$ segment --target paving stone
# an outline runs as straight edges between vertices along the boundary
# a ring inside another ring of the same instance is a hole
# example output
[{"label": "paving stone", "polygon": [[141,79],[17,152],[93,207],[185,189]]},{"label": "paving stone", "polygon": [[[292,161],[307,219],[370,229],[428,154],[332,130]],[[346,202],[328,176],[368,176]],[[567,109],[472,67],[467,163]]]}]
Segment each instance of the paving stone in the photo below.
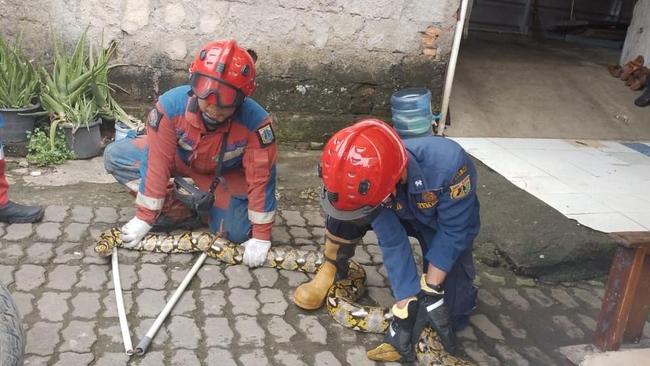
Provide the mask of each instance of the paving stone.
[{"label": "paving stone", "polygon": [[335,339],[341,343],[348,343],[351,345],[360,343],[358,341],[357,334],[362,335],[363,333],[350,330],[339,325],[338,323],[334,322],[329,317],[324,320],[326,321],[320,320],[326,327],[329,339]]},{"label": "paving stone", "polygon": [[362,266],[366,273],[366,282],[367,286],[383,287],[387,286],[384,277],[379,272],[376,266]]},{"label": "paving stone", "polygon": [[214,287],[222,283],[225,279],[224,275],[221,272],[219,267],[215,266],[208,266],[204,265],[201,270],[197,272],[197,275],[200,280],[200,288],[207,288]]},{"label": "paving stone", "polygon": [[253,275],[257,280],[261,287],[274,287],[277,281],[278,277],[278,270],[271,268],[257,268],[253,270]]},{"label": "paving stone", "polygon": [[524,349],[525,352],[534,365],[552,365],[557,363],[552,359],[544,352],[543,352],[538,348],[534,346],[525,346]]},{"label": "paving stone", "polygon": [[503,298],[507,301],[514,307],[519,310],[524,311],[528,311],[530,307],[529,302],[519,294],[516,288],[500,288],[499,290]]},{"label": "paving stone", "polygon": [[255,299],[256,291],[254,290],[247,290],[239,288],[233,288],[231,292],[230,296],[228,297],[229,301],[232,305],[232,310],[233,314],[238,314],[257,315],[257,311],[260,305],[258,301]]},{"label": "paving stone", "polygon": [[138,308],[138,315],[145,317],[155,317],[158,315],[165,305],[167,296],[166,292],[162,290],[156,291],[158,290],[144,289],[142,293],[137,296],[136,301]]},{"label": "paving stone", "polygon": [[285,301],[282,290],[278,289],[262,288],[259,293],[258,297],[259,301],[263,304],[261,311],[264,314],[268,314],[281,315],[285,314],[289,304]]},{"label": "paving stone", "polygon": [[305,219],[301,216],[299,211],[295,211],[283,210],[281,214],[285,221],[287,226],[299,226],[304,227],[306,223],[305,224]]},{"label": "paving stone", "polygon": [[115,208],[111,207],[100,207],[95,209],[95,222],[110,223],[112,224],[117,222],[119,218],[118,214]]},{"label": "paving stone", "polygon": [[27,257],[25,261],[28,263],[37,264],[48,264],[51,260],[54,255],[54,245],[51,243],[47,243],[37,242],[30,245],[26,248],[26,255]]},{"label": "paving stone", "polygon": [[272,230],[272,241],[273,245],[290,245],[292,239],[286,227],[284,226],[274,226]]},{"label": "paving stone", "polygon": [[168,256],[168,264],[171,266],[178,266],[181,268],[185,268],[188,272],[191,267],[198,257],[198,255],[194,253],[189,254],[179,253]]},{"label": "paving stone", "polygon": [[24,361],[24,365],[27,366],[47,366],[50,359],[50,357],[29,356],[26,356]]},{"label": "paving stone", "polygon": [[[106,338],[112,343],[117,343],[121,344],[123,342],[121,334],[121,329],[118,322],[115,322],[115,325],[107,326],[98,326],[98,333],[100,336],[98,340],[99,344],[106,344]],[[105,340],[100,338],[105,337]],[[128,326],[131,326],[130,322]],[[116,316],[117,318],[117,313]]]},{"label": "paving stone", "polygon": [[307,222],[307,225],[311,227],[323,227],[325,222],[325,218],[321,215],[320,211],[304,211],[303,215]]},{"label": "paving stone", "polygon": [[127,207],[124,207],[120,208],[119,215],[119,220],[120,222],[125,223],[135,216],[136,212],[136,211],[135,207],[131,206]]},{"label": "paving stone", "polygon": [[15,265],[19,263],[25,255],[24,250],[23,243],[12,244],[2,241],[2,248],[0,248],[0,262],[4,264]]},{"label": "paving stone", "polygon": [[55,346],[59,343],[60,339],[59,332],[62,327],[62,323],[36,322],[26,333],[26,354],[33,354],[43,356],[48,356],[54,353]]},{"label": "paving stone", "polygon": [[72,365],[77,366],[83,366],[90,365],[93,361],[95,357],[92,353],[84,353],[67,352],[63,353],[60,353],[58,362],[53,365],[56,366],[68,366]]},{"label": "paving stone", "polygon": [[305,274],[301,272],[285,270],[280,270],[279,272],[281,276],[287,279],[288,281],[288,286],[293,289],[294,288],[303,283],[309,280],[309,277]]},{"label": "paving stone", "polygon": [[233,265],[227,267],[224,271],[225,276],[228,278],[228,287],[231,288],[237,287],[246,288],[250,288],[253,279],[250,273],[248,266],[244,265]]},{"label": "paving stone", "polygon": [[48,274],[48,280],[47,287],[52,289],[63,290],[71,290],[75,284],[78,280],[77,275],[79,268],[78,266],[64,265],[57,265]]},{"label": "paving stone", "polygon": [[96,318],[97,311],[100,309],[100,300],[99,302],[100,295],[99,293],[85,292],[80,292],[72,298],[71,302],[73,309],[73,313],[74,317],[79,318],[91,319]]},{"label": "paving stone", "polygon": [[459,331],[456,332],[456,336],[460,339],[470,340],[475,341],[478,339],[474,331],[474,327],[468,326],[463,329]]},{"label": "paving stone", "polygon": [[[120,267],[135,266],[140,263],[142,252],[134,250],[119,250],[119,261]],[[94,251],[94,244],[90,245],[86,248],[86,256],[95,258],[101,261],[106,264],[110,264],[110,257],[103,258],[98,256]],[[91,233],[93,230],[91,227]]]},{"label": "paving stone", "polygon": [[[321,227],[312,227],[312,237],[316,243],[320,244],[324,243],[325,237],[325,228]],[[323,223],[324,225],[324,220]]]},{"label": "paving stone", "polygon": [[351,347],[351,348],[347,349],[346,354],[346,360],[348,365],[363,366],[373,366],[377,364],[367,358],[366,351],[364,347],[361,346]]},{"label": "paving stone", "polygon": [[164,352],[160,351],[148,351],[145,355],[139,358],[138,362],[136,361],[135,365],[142,366],[159,366],[165,364],[165,357]]},{"label": "paving stone", "polygon": [[182,316],[171,316],[171,322],[168,326],[171,342],[173,348],[181,348],[196,349],[198,346],[201,339],[201,334],[194,318]]},{"label": "paving stone", "polygon": [[105,353],[102,355],[96,357],[97,362],[93,365],[98,366],[109,366],[122,365],[126,365],[130,357],[123,352],[121,353]]},{"label": "paving stone", "polygon": [[84,223],[90,223],[93,217],[92,207],[80,206],[75,206],[72,208],[71,215],[71,220],[75,222]]},{"label": "paving stone", "polygon": [[[274,355],[274,359],[277,364],[285,366],[307,366],[307,364],[302,361],[302,355],[293,353],[286,351],[282,350],[278,350]],[[356,365],[353,363],[348,363],[351,365]]]},{"label": "paving stone", "polygon": [[210,348],[208,351],[208,356],[207,363],[208,365],[231,366],[237,366],[237,363],[234,361],[232,353],[228,350],[217,348]]},{"label": "paving stone", "polygon": [[579,288],[573,288],[573,292],[577,298],[578,298],[588,305],[592,308],[596,309],[600,309],[601,305],[601,301],[596,295],[589,291]]},{"label": "paving stone", "polygon": [[509,331],[513,337],[522,339],[526,338],[527,334],[526,330],[518,327],[514,321],[509,315],[503,314],[499,314],[499,321],[503,327]]},{"label": "paving stone", "polygon": [[501,285],[505,285],[506,282],[504,277],[502,276],[496,275],[486,271],[485,271],[481,273],[481,276],[486,279],[495,284]]},{"label": "paving stone", "polygon": [[235,319],[235,329],[239,336],[239,346],[251,346],[260,347],[264,345],[264,341],[265,335],[264,330],[260,326],[258,322],[256,317],[244,316],[237,316]]},{"label": "paving stone", "polygon": [[561,332],[565,334],[572,339],[580,339],[584,337],[584,332],[575,325],[567,316],[561,315],[557,315],[552,317],[553,323],[561,329]]},{"label": "paving stone", "polygon": [[32,235],[32,224],[28,223],[18,223],[16,224],[11,224],[6,227],[6,233],[3,239],[9,241],[20,241],[27,238]]},{"label": "paving stone", "polygon": [[483,314],[477,314],[470,316],[470,321],[472,325],[490,338],[503,341],[505,339],[500,329],[493,323]]},{"label": "paving stone", "polygon": [[36,237],[41,240],[48,241],[55,241],[61,234],[61,224],[54,222],[45,222],[37,225],[36,230]]},{"label": "paving stone", "polygon": [[[132,265],[124,265],[120,262],[119,270],[120,280],[120,284],[123,291],[129,291],[134,289],[135,285],[138,281],[138,278],[136,274],[136,266]],[[110,275],[110,280],[108,284],[108,289],[112,291],[114,286],[113,282],[112,267],[111,267],[109,275]]]},{"label": "paving stone", "polygon": [[36,297],[30,293],[17,292],[15,291],[11,293],[13,299],[17,306],[21,316],[24,318],[30,314],[33,310],[34,298]]},{"label": "paving stone", "polygon": [[69,293],[62,293],[44,292],[36,304],[39,311],[40,317],[42,319],[55,322],[59,322],[63,320],[63,316],[68,310],[67,300],[71,294]]},{"label": "paving stone", "polygon": [[[140,258],[141,262],[145,263],[149,263],[158,264],[164,263],[169,256],[169,254],[163,253],[142,252]],[[201,272],[200,270],[199,275]]]},{"label": "paving stone", "polygon": [[11,285],[14,281],[13,277],[13,273],[15,269],[15,266],[11,265],[0,265],[0,282],[1,282],[7,286]]},{"label": "paving stone", "polygon": [[528,366],[529,362],[518,353],[509,347],[502,344],[495,344],[495,348],[497,352],[502,359],[506,360],[506,364],[510,365],[523,366]]},{"label": "paving stone", "polygon": [[314,245],[315,241],[311,239],[305,238],[296,237],[294,240],[294,244],[300,246],[300,249],[307,250],[317,250]]},{"label": "paving stone", "polygon": [[204,341],[207,346],[216,346],[224,348],[230,348],[232,340],[234,336],[233,332],[229,325],[227,318],[213,318],[209,317],[205,320],[205,324],[202,328],[205,333]]},{"label": "paving stone", "polygon": [[45,208],[44,216],[42,222],[63,222],[67,217],[67,211],[69,208],[69,206],[55,205],[50,205]]},{"label": "paving stone", "polygon": [[589,331],[594,332],[597,324],[596,320],[588,316],[581,314],[577,314],[577,315],[582,323]]},{"label": "paving stone", "polygon": [[559,288],[554,288],[552,289],[551,290],[551,296],[559,302],[566,307],[570,308],[574,308],[578,306],[577,302],[563,289]]},{"label": "paving stone", "polygon": [[281,317],[277,316],[272,316],[266,328],[270,333],[276,343],[285,343],[290,342],[291,337],[293,337],[296,333],[293,327],[288,323]]},{"label": "paving stone", "polygon": [[485,289],[479,289],[478,294],[478,300],[483,303],[489,306],[494,307],[498,307],[501,305],[501,301],[494,295],[492,293]]},{"label": "paving stone", "polygon": [[[114,292],[110,292],[104,297],[102,301],[104,305],[105,310],[102,316],[108,318],[113,317],[118,317],[117,309],[116,304],[116,298]],[[129,314],[134,304],[132,291],[125,291],[122,293],[125,310],[126,313]]]},{"label": "paving stone", "polygon": [[224,307],[226,304],[226,300],[224,291],[220,290],[202,290],[198,300],[202,305],[204,314],[209,316],[210,315],[222,315]]},{"label": "paving stone", "polygon": [[311,238],[311,235],[307,229],[303,227],[290,226],[289,228],[289,232],[292,237],[297,239],[298,238],[302,238],[306,239]]},{"label": "paving stone", "polygon": [[65,240],[72,242],[79,242],[83,240],[87,236],[89,224],[72,222],[66,226],[64,230],[65,234]]},{"label": "paving stone", "polygon": [[164,289],[166,284],[168,280],[168,276],[163,270],[160,265],[145,263],[143,263],[138,273],[139,282],[137,287],[141,289]]},{"label": "paving stone", "polygon": [[[380,250],[378,246],[378,239],[376,235],[373,231],[367,231],[363,238],[363,243],[368,244],[374,244],[373,248],[374,248],[378,251]],[[373,254],[375,253],[370,253]]]},{"label": "paving stone", "polygon": [[80,289],[87,289],[95,291],[102,289],[108,280],[107,267],[98,265],[90,264],[85,267],[82,271],[80,276],[80,280],[76,287]]},{"label": "paving stone", "polygon": [[367,290],[368,296],[375,302],[379,305],[386,307],[392,306],[395,300],[391,293],[390,289],[386,287],[368,287]]},{"label": "paving stone", "polygon": [[341,365],[341,364],[336,358],[332,352],[328,351],[322,351],[324,352],[320,352],[315,355],[315,366],[334,366]]},{"label": "paving stone", "polygon": [[244,353],[239,357],[239,361],[244,365],[259,365],[261,366],[270,365],[270,364],[265,354],[263,349],[254,349],[249,352]]},{"label": "paving stone", "polygon": [[527,297],[535,302],[539,305],[544,308],[551,306],[556,302],[547,296],[540,290],[536,288],[525,288],[523,290],[526,296]]},{"label": "paving stone", "polygon": [[471,359],[479,365],[494,366],[500,366],[501,362],[497,358],[493,357],[488,354],[483,350],[475,343],[466,341],[467,342],[463,342],[463,349]]},{"label": "paving stone", "polygon": [[[190,290],[185,290],[181,297],[177,303],[172,310],[171,315],[178,315],[185,314],[191,317],[191,313],[196,310],[196,301],[194,297],[194,291]],[[167,297],[167,298],[171,298],[171,294]]]},{"label": "paving stone", "polygon": [[[135,334],[133,338],[138,340],[143,338],[153,324],[156,318],[142,318],[139,324],[135,329]],[[162,325],[156,334],[155,339],[155,343],[161,345],[166,343],[170,337],[170,327],[171,323],[169,318],[164,322],[170,325]],[[182,321],[177,321],[177,327],[182,326]],[[182,318],[182,317],[177,316],[171,318],[171,319]],[[178,332],[177,337],[181,337],[183,335]],[[197,334],[199,333],[197,329]],[[173,346],[176,348],[176,345]]]},{"label": "paving stone", "polygon": [[67,242],[57,243],[54,249],[56,254],[52,260],[53,263],[58,264],[80,264],[84,255],[83,248],[81,243]]},{"label": "paving stone", "polygon": [[355,251],[355,253],[353,259],[359,263],[365,265],[372,265],[372,258],[370,254],[366,251],[365,246],[366,245],[358,245]]},{"label": "paving stone", "polygon": [[15,273],[15,282],[17,290],[22,291],[29,292],[41,286],[45,283],[45,269],[40,266],[26,264],[21,266]]},{"label": "paving stone", "polygon": [[192,366],[196,365],[200,366],[201,364],[194,351],[180,349],[175,352],[172,357],[172,364],[175,365]]},{"label": "paving stone", "polygon": [[59,351],[71,351],[79,353],[91,352],[92,346],[96,339],[94,332],[95,322],[87,321],[82,321],[73,320],[69,324],[62,332],[63,344],[59,347]]},{"label": "paving stone", "polygon": [[300,331],[304,334],[308,340],[314,343],[327,344],[326,340],[327,336],[327,332],[325,328],[319,323],[317,316],[298,314],[298,327]]},{"label": "paving stone", "polygon": [[531,278],[517,277],[516,276],[515,282],[516,280],[516,284],[518,287],[529,286],[527,287],[532,287],[536,286],[535,280]]}]

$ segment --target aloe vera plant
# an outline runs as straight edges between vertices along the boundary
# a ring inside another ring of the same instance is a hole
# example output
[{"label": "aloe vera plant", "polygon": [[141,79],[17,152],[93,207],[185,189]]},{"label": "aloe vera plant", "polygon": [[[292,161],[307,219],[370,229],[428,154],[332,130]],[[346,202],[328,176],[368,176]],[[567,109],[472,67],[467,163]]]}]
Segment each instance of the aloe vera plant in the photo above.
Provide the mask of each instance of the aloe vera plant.
[{"label": "aloe vera plant", "polygon": [[4,38],[0,36],[0,108],[21,108],[29,106],[35,101],[38,96],[40,85],[40,79],[32,63],[23,53],[21,47],[21,37],[18,36],[12,48]]}]

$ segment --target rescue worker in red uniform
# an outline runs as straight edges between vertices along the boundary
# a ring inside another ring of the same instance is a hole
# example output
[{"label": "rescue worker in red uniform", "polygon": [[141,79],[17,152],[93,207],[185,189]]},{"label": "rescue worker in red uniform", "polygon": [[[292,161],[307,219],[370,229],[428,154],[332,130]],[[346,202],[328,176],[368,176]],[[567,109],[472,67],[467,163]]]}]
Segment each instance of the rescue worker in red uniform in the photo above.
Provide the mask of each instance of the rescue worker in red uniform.
[{"label": "rescue worker in red uniform", "polygon": [[191,211],[181,203],[175,195],[170,178],[179,176],[191,178],[196,186],[204,193],[214,188],[214,203],[207,214],[211,230],[245,246],[244,263],[252,267],[263,265],[271,244],[270,240],[276,207],[276,145],[271,116],[249,96],[255,91],[255,53],[242,48],[233,40],[220,40],[206,44],[197,54],[190,67],[190,85],[176,87],[162,95],[149,115],[146,135],[117,141],[107,147],[104,154],[106,170],[122,183],[136,192],[136,215],[122,229],[122,238],[126,247],[133,247],[157,224],[156,230],[178,228],[192,216]]},{"label": "rescue worker in red uniform", "polygon": [[[294,293],[294,303],[303,309],[315,309],[321,306],[327,290],[336,279],[347,276],[348,262],[354,253],[354,245],[371,229],[376,234],[393,294],[397,301],[392,308],[393,318],[383,344],[367,353],[369,358],[376,361],[395,361],[410,362],[415,360],[414,346],[425,326],[431,326],[439,336],[445,349],[452,354],[455,350],[455,332],[468,325],[470,313],[475,306],[477,290],[472,284],[475,274],[472,256],[473,241],[480,229],[479,204],[476,192],[476,170],[468,154],[453,140],[435,136],[426,136],[401,140],[395,130],[381,120],[367,119],[339,131],[328,141],[324,148],[319,169],[324,185],[320,203],[327,215],[326,228],[325,256],[327,260],[321,267],[313,280],[298,287]],[[419,240],[423,256],[423,275],[419,276],[408,236]]]}]

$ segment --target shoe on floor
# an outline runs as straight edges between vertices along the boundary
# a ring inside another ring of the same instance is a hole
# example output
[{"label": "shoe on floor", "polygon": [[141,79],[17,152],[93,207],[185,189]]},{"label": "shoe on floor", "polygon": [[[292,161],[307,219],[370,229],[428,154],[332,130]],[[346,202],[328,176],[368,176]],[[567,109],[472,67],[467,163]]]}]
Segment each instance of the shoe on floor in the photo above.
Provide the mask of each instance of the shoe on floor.
[{"label": "shoe on floor", "polygon": [[32,223],[40,221],[43,217],[44,213],[44,209],[40,206],[32,206],[19,204],[9,200],[4,206],[0,206],[0,222],[11,223]]}]

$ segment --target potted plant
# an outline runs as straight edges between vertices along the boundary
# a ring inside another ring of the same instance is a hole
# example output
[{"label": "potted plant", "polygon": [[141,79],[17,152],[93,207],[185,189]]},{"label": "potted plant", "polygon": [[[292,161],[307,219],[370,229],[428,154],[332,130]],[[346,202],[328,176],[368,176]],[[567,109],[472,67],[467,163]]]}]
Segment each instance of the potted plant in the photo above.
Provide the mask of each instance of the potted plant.
[{"label": "potted plant", "polygon": [[39,76],[30,60],[24,54],[21,49],[21,38],[17,37],[12,48],[0,35],[0,109],[4,122],[4,128],[0,129],[0,141],[7,143],[24,143],[27,139],[27,134],[33,130],[36,117],[32,115],[25,115],[25,113],[32,113],[39,109],[38,98],[41,83]]}]

